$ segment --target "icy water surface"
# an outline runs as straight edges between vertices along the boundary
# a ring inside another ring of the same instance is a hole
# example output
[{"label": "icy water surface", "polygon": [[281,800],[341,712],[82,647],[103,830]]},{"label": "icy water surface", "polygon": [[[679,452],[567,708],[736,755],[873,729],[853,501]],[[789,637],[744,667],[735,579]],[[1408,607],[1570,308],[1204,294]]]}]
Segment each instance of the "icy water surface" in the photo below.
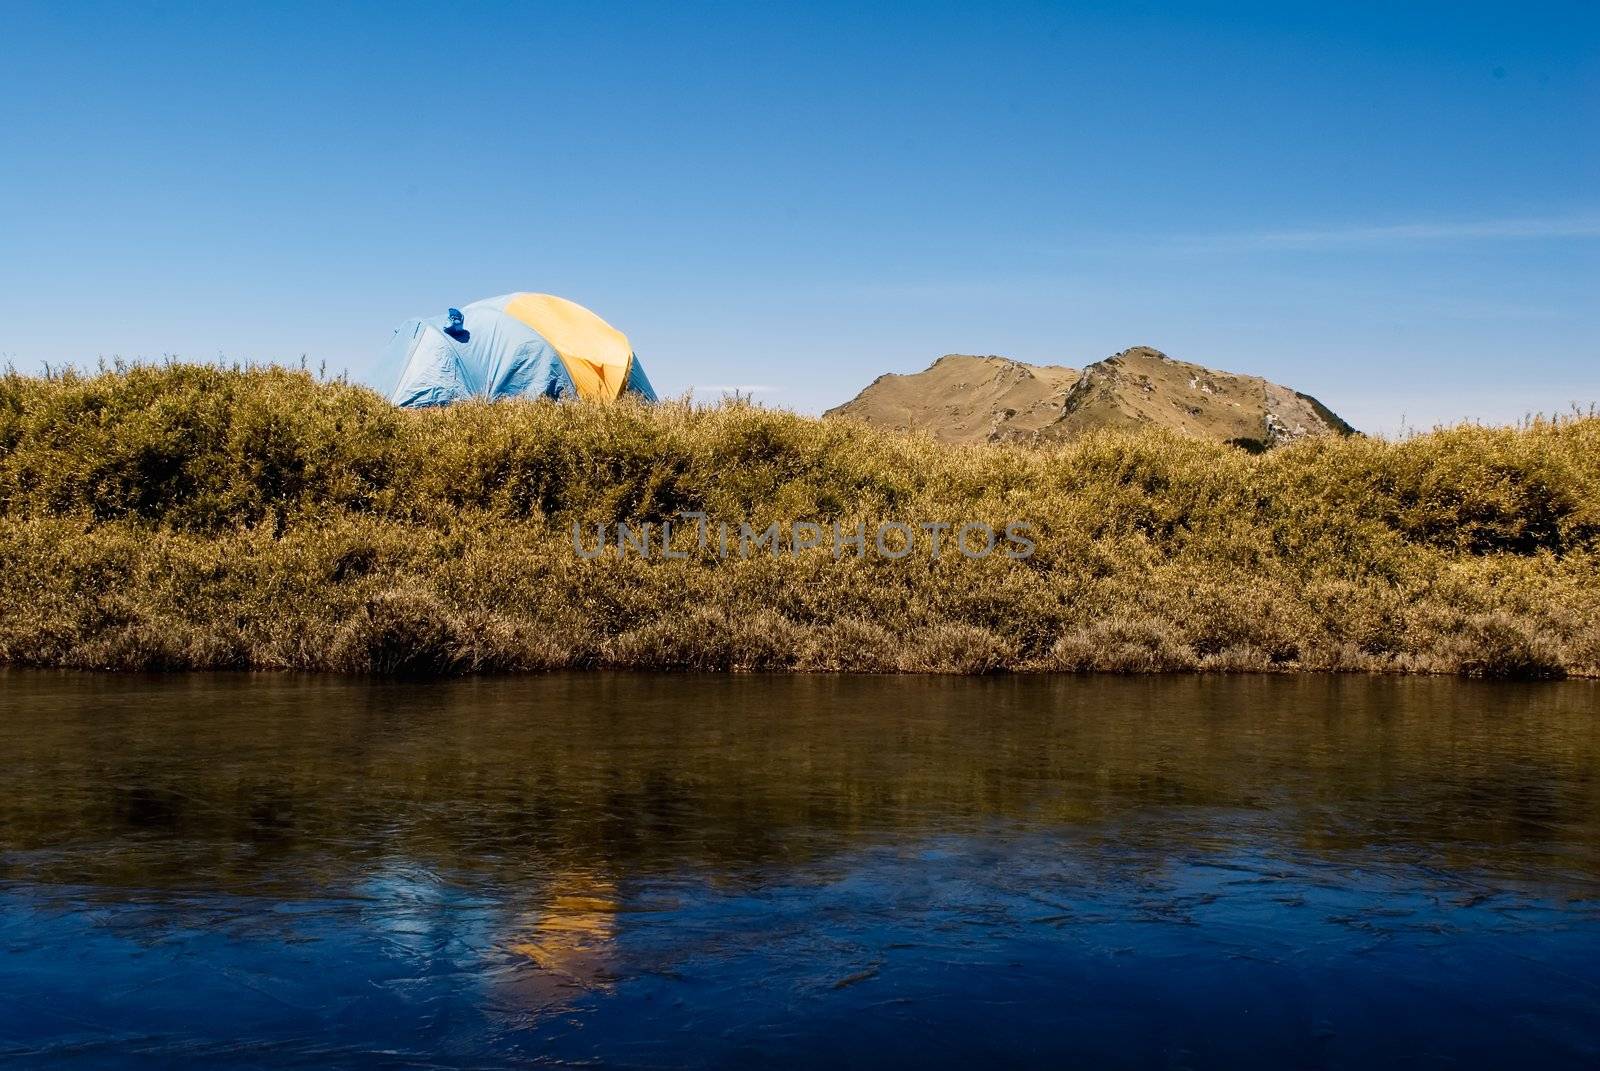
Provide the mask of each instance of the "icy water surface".
[{"label": "icy water surface", "polygon": [[25,1067],[564,1066],[1347,1068],[1600,1066],[1600,688],[1588,683],[1521,685],[1356,678],[911,678],[558,676],[423,684],[245,675],[150,678],[7,672],[0,687],[0,1063]]}]

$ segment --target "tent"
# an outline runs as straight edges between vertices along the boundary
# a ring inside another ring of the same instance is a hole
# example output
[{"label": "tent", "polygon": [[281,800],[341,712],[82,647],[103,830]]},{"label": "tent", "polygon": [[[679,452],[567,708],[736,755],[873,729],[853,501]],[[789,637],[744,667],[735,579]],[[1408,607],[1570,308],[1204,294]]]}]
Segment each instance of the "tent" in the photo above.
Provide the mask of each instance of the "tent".
[{"label": "tent", "polygon": [[517,293],[474,302],[436,317],[409,320],[396,329],[391,345],[391,366],[402,369],[391,400],[398,406],[413,408],[442,405],[470,398],[493,400],[514,397],[612,401],[625,394],[635,394],[653,402],[657,397],[626,336],[586,308],[548,294]]}]

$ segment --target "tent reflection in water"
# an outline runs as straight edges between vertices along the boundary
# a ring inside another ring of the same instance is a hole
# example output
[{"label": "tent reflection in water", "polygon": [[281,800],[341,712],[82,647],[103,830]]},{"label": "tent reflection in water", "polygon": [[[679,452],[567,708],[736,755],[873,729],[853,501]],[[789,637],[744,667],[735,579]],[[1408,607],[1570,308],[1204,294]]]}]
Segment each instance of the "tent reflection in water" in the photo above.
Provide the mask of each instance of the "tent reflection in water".
[{"label": "tent reflection in water", "polygon": [[628,393],[656,402],[656,395],[626,336],[589,310],[570,301],[547,294],[517,293],[475,302],[441,316],[407,321],[396,330],[391,346],[391,366],[401,369],[392,400],[398,406],[413,408],[436,406],[473,398],[491,400],[516,397],[612,401]]}]

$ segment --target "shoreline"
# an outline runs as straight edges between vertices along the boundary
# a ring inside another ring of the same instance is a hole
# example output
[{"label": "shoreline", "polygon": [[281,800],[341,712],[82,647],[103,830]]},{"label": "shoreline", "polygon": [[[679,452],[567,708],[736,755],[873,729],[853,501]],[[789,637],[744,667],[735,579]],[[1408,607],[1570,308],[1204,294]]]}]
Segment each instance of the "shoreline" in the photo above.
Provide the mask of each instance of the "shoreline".
[{"label": "shoreline", "polygon": [[1257,677],[1272,678],[1323,678],[1358,677],[1396,679],[1445,679],[1490,684],[1594,683],[1600,680],[1600,671],[1586,669],[1531,676],[1485,676],[1443,669],[1375,669],[1294,667],[1226,669],[1191,668],[1142,671],[1096,670],[1067,670],[1039,667],[1011,667],[975,673],[937,670],[852,670],[795,668],[757,668],[701,669],[689,667],[651,668],[605,664],[581,665],[524,670],[501,669],[432,674],[383,673],[368,671],[251,666],[160,669],[63,664],[0,663],[0,674],[14,672],[163,679],[213,675],[291,677],[391,683],[427,683],[474,680],[505,680],[562,675],[584,676],[614,674],[670,679],[692,677],[803,677],[961,679],[1050,678],[1073,679],[1102,678],[1137,679],[1184,677],[1215,678]]}]

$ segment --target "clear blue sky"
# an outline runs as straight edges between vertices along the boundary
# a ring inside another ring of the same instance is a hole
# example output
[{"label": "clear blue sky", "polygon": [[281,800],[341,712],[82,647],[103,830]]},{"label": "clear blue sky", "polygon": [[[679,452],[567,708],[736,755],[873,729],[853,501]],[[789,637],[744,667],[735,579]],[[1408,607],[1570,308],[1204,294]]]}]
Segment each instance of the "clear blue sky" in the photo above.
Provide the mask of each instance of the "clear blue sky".
[{"label": "clear blue sky", "polygon": [[1600,3],[1231,5],[1122,4],[354,5],[313,5],[6,5],[0,9],[0,357],[22,368],[108,356],[309,361],[388,389],[380,354],[398,321],[509,290],[550,290],[589,305],[629,334],[662,392],[757,385],[765,402],[814,412],[848,397],[882,371],[914,371],[947,351],[1081,365],[1137,343],[1225,369],[1257,373],[1315,394],[1366,430],[1471,417],[1497,421],[1600,399]]}]

